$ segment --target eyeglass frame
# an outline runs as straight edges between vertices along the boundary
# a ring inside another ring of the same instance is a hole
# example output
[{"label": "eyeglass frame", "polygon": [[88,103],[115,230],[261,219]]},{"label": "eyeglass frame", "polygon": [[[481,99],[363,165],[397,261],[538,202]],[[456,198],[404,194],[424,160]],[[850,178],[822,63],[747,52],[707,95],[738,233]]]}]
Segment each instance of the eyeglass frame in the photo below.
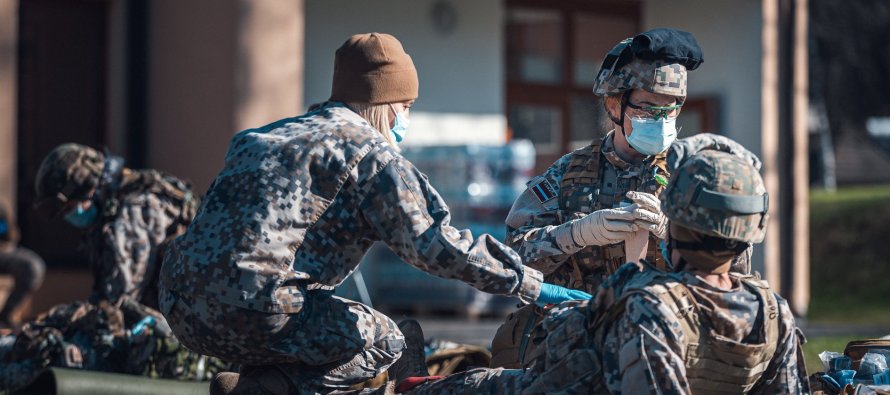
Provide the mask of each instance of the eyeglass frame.
[{"label": "eyeglass frame", "polygon": [[[678,117],[683,105],[682,103],[668,106],[649,106],[645,107],[636,105],[627,100],[625,104],[628,108],[639,111],[645,112],[654,119],[657,120],[663,117],[665,119],[674,119]],[[677,109],[677,114],[673,116],[669,116],[668,113],[673,111]]]}]

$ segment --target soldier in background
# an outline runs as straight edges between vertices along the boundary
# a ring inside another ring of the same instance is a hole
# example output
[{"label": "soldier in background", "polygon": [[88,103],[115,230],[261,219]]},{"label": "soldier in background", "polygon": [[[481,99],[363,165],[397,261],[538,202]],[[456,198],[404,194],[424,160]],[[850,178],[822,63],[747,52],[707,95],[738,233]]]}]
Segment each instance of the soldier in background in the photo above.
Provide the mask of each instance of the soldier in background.
[{"label": "soldier in background", "polygon": [[[418,79],[414,64],[398,40],[387,34],[372,33],[352,36],[337,50],[331,99],[303,115],[237,133],[231,141],[223,169],[212,184],[196,218],[185,234],[171,242],[161,273],[161,309],[179,339],[194,350],[246,365],[239,374],[220,375],[211,388],[214,393],[293,393],[368,392],[382,390],[380,379],[406,348],[402,331],[418,330],[416,323],[397,326],[391,319],[363,304],[333,296],[333,291],[355,268],[375,241],[385,242],[401,259],[432,275],[463,281],[485,292],[513,296],[525,303],[557,303],[563,300],[589,298],[589,294],[543,283],[540,271],[523,266],[518,254],[489,235],[472,236],[471,232],[451,227],[449,208],[426,177],[399,153],[396,146],[408,132],[409,110],[418,95]],[[395,379],[412,372],[394,370]]]},{"label": "soldier in background", "polygon": [[670,220],[669,233],[661,248],[663,258],[672,264],[673,271],[665,271],[645,261],[626,264],[604,282],[591,301],[567,302],[550,311],[534,340],[541,343],[527,369],[477,369],[412,388],[414,394],[494,393],[513,394],[585,393],[644,394],[737,393],[801,394],[809,391],[801,347],[802,338],[786,301],[771,291],[767,283],[758,277],[729,272],[736,256],[745,252],[749,243],[759,243],[764,239],[768,215],[768,196],[751,154],[736,155],[718,145],[672,150],[673,178],[661,197],[661,207]]},{"label": "soldier in background", "polygon": [[217,373],[233,367],[218,359],[198,354],[181,345],[172,333],[160,313],[130,300],[125,298],[118,307],[104,300],[96,304],[77,302],[57,305],[35,319],[25,324],[17,334],[0,337],[0,391],[14,391],[22,389],[30,384],[46,369],[53,367],[139,375],[147,377],[199,381],[207,381]]},{"label": "soldier in background", "polygon": [[[665,151],[677,137],[676,121],[687,95],[687,71],[696,69],[703,61],[701,50],[692,34],[677,30],[660,28],[648,31],[620,42],[606,55],[593,88],[594,95],[601,97],[612,128],[603,138],[564,156],[528,183],[528,188],[515,202],[507,218],[507,243],[519,253],[526,264],[545,273],[546,281],[591,293],[612,273],[631,258],[625,257],[625,240],[635,236],[639,230],[648,231],[648,247],[644,257],[655,266],[666,268],[656,246],[666,233],[666,220],[659,207],[658,198],[670,176],[665,163]],[[533,351],[534,345],[527,341],[534,328],[546,314],[541,307],[530,305],[512,313],[498,331],[492,343],[492,367],[520,367],[524,357]]]},{"label": "soldier in background", "polygon": [[158,306],[157,277],[160,266],[159,250],[164,243],[183,232],[194,216],[198,201],[187,183],[156,170],[134,170],[124,167],[121,157],[105,155],[90,147],[72,143],[59,146],[49,153],[40,166],[36,178],[36,209],[51,218],[60,217],[84,233],[82,247],[88,253],[94,281],[90,302],[105,300],[117,305],[126,297],[150,307]]},{"label": "soldier in background", "polygon": [[18,325],[20,309],[25,301],[39,288],[43,281],[45,270],[45,264],[39,255],[28,249],[18,245],[19,235],[17,226],[9,206],[4,202],[0,200],[0,274],[11,275],[14,281],[14,287],[7,297],[4,305],[0,311],[0,327],[14,327]]}]

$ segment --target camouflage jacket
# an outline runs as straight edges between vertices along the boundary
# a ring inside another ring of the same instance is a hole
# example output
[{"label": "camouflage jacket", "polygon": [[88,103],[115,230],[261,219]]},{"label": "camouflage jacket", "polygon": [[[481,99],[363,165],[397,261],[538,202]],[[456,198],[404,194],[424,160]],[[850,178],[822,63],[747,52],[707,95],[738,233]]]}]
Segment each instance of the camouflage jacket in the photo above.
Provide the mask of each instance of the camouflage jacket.
[{"label": "camouflage jacket", "polygon": [[[638,164],[631,164],[618,157],[613,144],[613,133],[609,133],[601,141],[569,153],[558,160],[540,176],[533,178],[528,184],[528,188],[515,202],[506,220],[507,230],[507,244],[517,250],[526,264],[543,272],[547,282],[593,293],[604,278],[625,262],[623,242],[607,246],[580,246],[573,240],[570,223],[593,211],[618,207],[627,192],[634,190],[658,195],[664,189],[663,184],[669,177],[664,164],[664,155],[653,156]],[[663,264],[658,248],[658,239],[651,235],[646,259]]]},{"label": "camouflage jacket", "polygon": [[102,191],[110,198],[102,199],[99,223],[89,229],[84,238],[84,247],[89,255],[94,279],[93,292],[90,299],[95,302],[104,299],[116,303],[124,296],[151,306],[157,306],[157,279],[160,261],[156,256],[162,243],[182,232],[193,217],[199,201],[185,182],[155,170],[132,170],[120,174],[120,186]]},{"label": "camouflage jacket", "polygon": [[24,325],[20,333],[15,335],[11,347],[5,340],[0,361],[0,390],[15,390],[25,386],[35,379],[44,368],[57,367],[132,374],[156,378],[167,378],[187,380],[206,381],[219,372],[233,369],[231,365],[218,359],[201,355],[187,349],[178,342],[159,312],[129,300],[124,300],[119,308],[105,301],[95,304],[80,302],[58,305],[36,319]]},{"label": "camouflage jacket", "polygon": [[[689,272],[652,274],[646,272],[657,269],[642,263],[628,263],[607,279],[593,299],[589,301],[564,303],[550,312],[536,337],[546,344],[531,364],[527,393],[546,393],[579,389],[583,392],[624,394],[685,394],[691,392],[690,364],[700,363],[691,354],[701,345],[689,344],[690,334],[685,332],[678,316],[677,305],[653,296],[659,293],[650,291],[667,281],[682,283],[694,299],[699,318],[714,336],[736,345],[740,351],[748,344],[772,343],[771,354],[751,392],[776,394],[809,393],[800,345],[803,340],[786,302],[776,295],[774,300],[778,301],[776,339],[767,339],[764,314],[771,314],[759,297],[740,284],[741,276],[733,275],[734,289],[727,291],[714,288]],[[732,373],[716,371],[712,374]]]},{"label": "camouflage jacket", "polygon": [[202,206],[186,233],[171,243],[162,268],[161,290],[188,294],[247,309],[272,313],[295,313],[301,310],[306,290],[336,287],[354,270],[373,242],[382,241],[405,261],[433,275],[461,280],[485,292],[517,296],[526,302],[535,301],[540,292],[541,272],[522,266],[519,255],[487,234],[474,239],[470,232],[451,227],[448,207],[426,177],[384,140],[370,124],[341,103],[329,102],[302,116],[281,120],[261,128],[242,131],[232,138],[223,169],[209,189]]}]

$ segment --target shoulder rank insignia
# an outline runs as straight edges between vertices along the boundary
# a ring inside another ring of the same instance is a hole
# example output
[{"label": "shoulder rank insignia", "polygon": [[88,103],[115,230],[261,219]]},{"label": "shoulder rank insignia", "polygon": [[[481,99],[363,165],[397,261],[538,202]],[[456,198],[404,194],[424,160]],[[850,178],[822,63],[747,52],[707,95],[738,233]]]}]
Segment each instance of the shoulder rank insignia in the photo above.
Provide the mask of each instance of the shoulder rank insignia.
[{"label": "shoulder rank insignia", "polygon": [[539,177],[537,180],[533,180],[530,184],[530,188],[540,202],[544,203],[553,199],[557,197],[557,190],[551,185],[547,179],[543,177]]}]

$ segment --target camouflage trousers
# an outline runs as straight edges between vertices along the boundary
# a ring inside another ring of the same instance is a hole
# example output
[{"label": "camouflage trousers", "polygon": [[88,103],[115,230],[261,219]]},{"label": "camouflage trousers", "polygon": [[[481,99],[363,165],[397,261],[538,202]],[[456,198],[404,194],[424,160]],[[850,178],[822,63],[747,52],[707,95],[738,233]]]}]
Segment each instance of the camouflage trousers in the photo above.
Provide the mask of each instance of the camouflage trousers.
[{"label": "camouflage trousers", "polygon": [[334,296],[328,291],[308,291],[302,310],[294,314],[276,314],[244,309],[198,297],[182,295],[162,290],[160,302],[162,311],[178,339],[190,349],[231,362],[253,367],[273,365],[287,374],[300,393],[325,393],[345,391],[382,373],[400,357],[405,345],[404,337],[391,319],[363,304]]},{"label": "camouflage trousers", "polygon": [[427,383],[413,389],[407,393],[414,395],[477,394],[501,395],[520,394],[524,386],[526,371],[519,369],[502,369],[477,368],[460,373],[454,374],[440,380]]}]

